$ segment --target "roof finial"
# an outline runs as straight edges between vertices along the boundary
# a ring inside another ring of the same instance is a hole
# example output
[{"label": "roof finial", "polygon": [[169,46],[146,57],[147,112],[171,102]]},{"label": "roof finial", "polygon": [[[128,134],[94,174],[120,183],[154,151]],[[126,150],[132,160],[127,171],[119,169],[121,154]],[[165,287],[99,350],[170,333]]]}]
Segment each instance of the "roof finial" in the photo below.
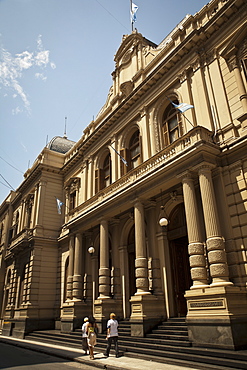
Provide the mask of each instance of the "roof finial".
[{"label": "roof finial", "polygon": [[64,138],[66,138],[67,140],[66,129],[67,121],[67,117],[65,117],[65,125],[64,134]]}]

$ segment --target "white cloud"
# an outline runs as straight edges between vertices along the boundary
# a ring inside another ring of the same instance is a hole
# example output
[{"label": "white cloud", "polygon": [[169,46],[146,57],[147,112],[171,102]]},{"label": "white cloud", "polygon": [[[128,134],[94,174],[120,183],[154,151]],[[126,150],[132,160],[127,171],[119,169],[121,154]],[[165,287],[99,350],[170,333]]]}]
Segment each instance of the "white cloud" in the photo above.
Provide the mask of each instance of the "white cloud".
[{"label": "white cloud", "polygon": [[[0,46],[0,89],[2,84],[2,86],[7,89],[13,90],[12,98],[20,97],[25,109],[30,115],[31,111],[30,103],[27,94],[24,90],[21,85],[21,80],[25,71],[31,68],[40,68],[43,70],[49,66],[54,70],[57,66],[52,62],[50,62],[50,51],[44,49],[42,41],[42,37],[40,34],[37,39],[37,50],[33,52],[27,51],[12,56],[7,50]],[[37,72],[34,74],[36,79],[40,79],[44,82],[47,78],[44,72],[41,73]],[[12,114],[17,114],[23,111],[18,105],[12,112]]]},{"label": "white cloud", "polygon": [[15,115],[19,114],[20,113],[24,111],[18,106],[19,107],[17,107],[14,109],[12,109],[12,114]]},{"label": "white cloud", "polygon": [[46,75],[45,77],[43,73],[36,73],[35,76],[36,79],[40,79],[44,81],[46,81],[47,77]]}]

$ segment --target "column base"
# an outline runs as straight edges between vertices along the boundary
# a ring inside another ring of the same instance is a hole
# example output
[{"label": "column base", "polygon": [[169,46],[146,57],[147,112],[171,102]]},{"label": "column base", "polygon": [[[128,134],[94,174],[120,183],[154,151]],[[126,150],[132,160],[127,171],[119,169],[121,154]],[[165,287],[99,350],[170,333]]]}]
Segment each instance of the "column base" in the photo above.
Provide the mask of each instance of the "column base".
[{"label": "column base", "polygon": [[247,297],[246,290],[233,286],[210,287],[205,289],[191,290],[186,292],[185,297],[187,301],[188,313],[186,318],[188,326],[188,332],[190,340],[194,346],[220,348],[237,350],[247,348]]},{"label": "column base", "polygon": [[146,333],[147,333],[164,319],[165,315],[164,297],[158,297],[151,295],[136,295],[132,296],[130,300],[131,304],[131,315],[130,319],[131,325],[131,336],[144,337]]},{"label": "column base", "polygon": [[90,315],[92,311],[90,307],[85,303],[82,301],[69,301],[64,303],[61,309],[61,332],[68,333],[72,332],[76,329],[81,327],[84,321],[84,317]]},{"label": "column base", "polygon": [[107,298],[100,298],[95,300],[94,303],[94,316],[97,322],[98,328],[99,326],[99,332],[102,333],[107,330],[106,329],[106,325],[109,318],[110,313],[115,313],[118,320],[122,319],[123,315],[122,308],[122,304],[121,302],[116,300],[109,297],[105,297]]}]

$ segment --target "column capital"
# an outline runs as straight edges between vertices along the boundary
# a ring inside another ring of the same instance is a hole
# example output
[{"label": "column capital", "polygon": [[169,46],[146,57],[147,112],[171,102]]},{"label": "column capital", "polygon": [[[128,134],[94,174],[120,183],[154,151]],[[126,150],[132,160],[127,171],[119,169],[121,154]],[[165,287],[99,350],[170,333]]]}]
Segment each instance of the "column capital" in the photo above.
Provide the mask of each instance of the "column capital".
[{"label": "column capital", "polygon": [[198,174],[207,172],[211,172],[216,166],[217,165],[212,163],[206,162],[204,162],[194,167],[193,166],[193,170],[197,171],[198,173]]},{"label": "column capital", "polygon": [[119,225],[120,221],[120,219],[116,217],[113,218],[109,220],[111,225],[111,226],[115,226]]},{"label": "column capital", "polygon": [[145,204],[145,208],[146,210],[155,209],[157,204],[155,200],[151,200],[153,201],[147,201]]},{"label": "column capital", "polygon": [[195,177],[194,173],[190,170],[185,170],[184,172],[177,174],[179,175],[175,176],[183,181],[186,179],[193,179]]}]

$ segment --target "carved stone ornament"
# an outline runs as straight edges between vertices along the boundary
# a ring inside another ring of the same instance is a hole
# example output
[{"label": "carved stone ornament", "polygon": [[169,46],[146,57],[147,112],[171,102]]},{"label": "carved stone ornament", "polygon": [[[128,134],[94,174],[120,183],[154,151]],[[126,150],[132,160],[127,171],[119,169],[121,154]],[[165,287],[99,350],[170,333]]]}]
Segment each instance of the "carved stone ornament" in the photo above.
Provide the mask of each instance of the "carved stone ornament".
[{"label": "carved stone ornament", "polygon": [[73,192],[78,190],[80,185],[80,178],[72,178],[70,182],[70,185],[69,190],[70,194],[73,193]]},{"label": "carved stone ornament", "polygon": [[134,83],[132,81],[128,81],[123,83],[120,85],[120,90],[123,96],[126,97],[132,92],[134,87]]},{"label": "carved stone ornament", "polygon": [[127,51],[124,55],[121,61],[120,65],[123,65],[129,63],[131,59],[131,55],[133,50],[131,49]]}]

